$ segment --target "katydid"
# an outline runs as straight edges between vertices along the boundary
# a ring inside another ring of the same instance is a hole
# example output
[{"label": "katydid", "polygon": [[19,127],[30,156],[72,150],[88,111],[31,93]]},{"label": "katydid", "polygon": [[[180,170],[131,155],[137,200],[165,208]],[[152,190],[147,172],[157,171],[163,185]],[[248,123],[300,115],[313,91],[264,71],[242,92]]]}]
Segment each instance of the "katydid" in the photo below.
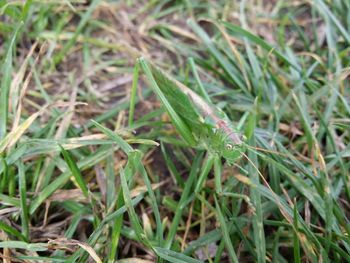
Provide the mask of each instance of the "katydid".
[{"label": "katydid", "polygon": [[[289,221],[288,211],[281,204],[280,198],[272,189],[258,168],[255,162],[248,157],[245,153],[246,149],[253,150],[253,149],[273,153],[277,152],[248,145],[244,136],[239,133],[225,113],[214,105],[208,101],[208,96],[204,98],[144,59],[145,58],[139,58],[135,67],[132,93],[135,97],[139,68],[141,67],[151,85],[152,90],[156,93],[169,115],[173,124],[188,144],[195,147],[207,150],[208,154],[195,185],[194,190],[195,194],[199,193],[210,170],[214,167],[215,187],[216,193],[222,196],[238,198],[245,200],[252,212],[256,213],[256,220],[257,224],[262,221],[262,213],[261,206],[256,206],[256,203],[260,204],[260,200],[256,201],[257,195],[260,199],[260,194],[256,193],[252,194],[252,203],[249,197],[243,194],[227,192],[222,188],[221,179],[222,175],[221,168],[221,158],[225,159],[230,166],[234,164],[244,171],[245,169],[234,163],[243,156],[249,161],[251,168],[256,170],[259,176],[275,201],[285,218]],[[133,115],[135,104],[135,100],[132,95],[130,106],[129,124],[132,124]],[[174,231],[170,231],[172,234],[168,236],[164,246],[169,249],[174,239]],[[256,224],[254,230],[257,235],[263,236],[263,228]],[[180,216],[182,212],[181,206],[177,211],[175,216]],[[231,258],[234,262],[238,262],[237,257],[232,253]],[[178,223],[174,223],[170,229],[176,229]],[[264,249],[262,249],[262,255],[264,255]]]},{"label": "katydid", "polygon": [[[165,107],[174,125],[182,136],[190,145],[205,149],[213,156],[218,156],[223,158],[230,164],[232,164],[241,157],[245,150],[245,137],[236,130],[227,116],[224,112],[201,97],[196,93],[152,64],[147,62],[144,58],[139,58],[137,63],[135,72],[138,74],[138,67],[141,66],[151,84],[151,86]],[[133,102],[132,98],[130,108],[132,112],[134,107]],[[133,89],[132,94],[136,94]],[[134,90],[137,86],[133,85]]]}]

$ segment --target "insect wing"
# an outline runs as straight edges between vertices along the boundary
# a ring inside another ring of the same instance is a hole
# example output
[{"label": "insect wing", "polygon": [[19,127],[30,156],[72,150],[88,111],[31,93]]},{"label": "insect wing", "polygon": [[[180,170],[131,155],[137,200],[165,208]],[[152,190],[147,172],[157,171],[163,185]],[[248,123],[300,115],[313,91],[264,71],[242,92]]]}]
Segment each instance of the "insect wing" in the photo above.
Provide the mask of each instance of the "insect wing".
[{"label": "insect wing", "polygon": [[195,106],[189,97],[177,87],[177,84],[169,77],[163,72],[159,69],[152,65],[151,66],[152,73],[159,87],[167,98],[169,102],[179,115],[189,127],[191,127],[192,131],[196,134],[200,133],[203,128],[203,119],[197,111]]}]

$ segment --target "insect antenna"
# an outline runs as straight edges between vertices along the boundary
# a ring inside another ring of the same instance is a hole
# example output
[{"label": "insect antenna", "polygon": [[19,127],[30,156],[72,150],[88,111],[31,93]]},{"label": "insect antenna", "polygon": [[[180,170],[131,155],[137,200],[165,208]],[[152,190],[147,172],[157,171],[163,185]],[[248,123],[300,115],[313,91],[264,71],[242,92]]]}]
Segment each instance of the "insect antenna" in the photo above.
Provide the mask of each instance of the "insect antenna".
[{"label": "insect antenna", "polygon": [[251,159],[244,153],[242,153],[242,154],[253,167],[258,173],[264,184],[270,191],[274,198],[277,206],[278,206],[281,213],[285,218],[287,221],[293,225],[293,217],[292,219],[281,203],[279,199],[279,197],[273,190],[263,175]]},{"label": "insect antenna", "polygon": [[291,157],[288,155],[277,151],[265,149],[260,147],[255,147],[248,145],[246,145],[246,147],[252,150],[255,150],[263,152],[271,153],[286,157]]},{"label": "insect antenna", "polygon": [[272,188],[271,188],[263,175],[251,159],[244,153],[242,153],[242,154],[253,167],[258,173],[261,178],[266,186],[272,191]]}]

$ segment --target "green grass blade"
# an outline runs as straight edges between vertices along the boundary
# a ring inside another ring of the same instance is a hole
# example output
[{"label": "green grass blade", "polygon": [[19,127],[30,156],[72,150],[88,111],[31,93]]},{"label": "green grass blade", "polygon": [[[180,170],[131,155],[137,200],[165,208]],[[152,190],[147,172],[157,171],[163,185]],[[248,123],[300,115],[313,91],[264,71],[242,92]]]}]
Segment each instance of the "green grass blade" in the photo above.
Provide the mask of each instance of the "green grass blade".
[{"label": "green grass blade", "polygon": [[297,205],[295,201],[294,203],[294,207],[293,211],[294,213],[293,221],[294,225],[293,238],[293,244],[294,258],[294,263],[301,262],[300,252],[300,248],[299,239],[298,235],[296,231],[298,231],[298,216]]},{"label": "green grass blade", "polygon": [[197,23],[191,19],[189,19],[187,23],[192,29],[203,41],[211,53],[215,58],[224,70],[226,73],[231,79],[241,90],[247,94],[249,94],[248,90],[247,89],[239,76],[241,75],[230,63],[222,54],[216,47],[205,31],[200,27],[199,27]]},{"label": "green grass blade", "polygon": [[[259,192],[253,187],[250,190],[251,203],[252,202],[255,209],[255,213],[253,216],[253,223],[254,241],[256,249],[258,262],[262,263],[266,262],[266,243],[264,230],[263,219],[263,212],[262,207],[261,196]],[[256,154],[251,151],[248,152],[248,157],[250,160],[248,168],[251,180],[256,184],[260,184],[259,181],[259,171],[257,171],[258,167],[258,162]],[[255,138],[253,136],[250,140],[252,146],[256,145],[255,144]]]},{"label": "green grass blade", "polygon": [[22,241],[27,242],[28,240],[26,236],[25,236],[16,229],[7,224],[3,221],[0,221],[0,229],[8,234],[16,237]]},{"label": "green grass blade", "polygon": [[133,152],[134,156],[134,164],[139,172],[140,172],[146,185],[148,194],[150,195],[152,209],[156,220],[157,235],[158,241],[158,246],[162,246],[164,242],[163,239],[163,227],[160,214],[159,209],[154,191],[153,191],[150,180],[149,181],[148,175],[145,168],[142,163],[142,157],[140,152]]},{"label": "green grass blade", "polygon": [[22,162],[19,162],[18,165],[19,190],[20,194],[21,210],[22,232],[28,241],[29,239],[29,217],[27,201],[27,194],[26,179],[25,170],[24,166]]},{"label": "green grass blade", "polygon": [[[30,206],[29,212],[30,214],[34,214],[37,208],[51,195],[58,189],[67,183],[67,182],[71,176],[71,173],[72,172],[68,171],[63,173],[59,176],[57,178],[44,188],[42,190],[38,195],[32,202]],[[86,168],[94,166],[94,165],[103,160],[110,154],[110,148],[107,149],[105,148],[91,155],[79,162],[78,163],[77,165],[80,170],[86,169]]]},{"label": "green grass blade", "polygon": [[0,106],[0,140],[4,138],[7,132],[8,111],[9,99],[9,90],[11,82],[12,74],[13,55],[13,51],[15,47],[16,38],[19,31],[23,25],[21,22],[16,28],[9,43],[8,49],[7,49],[5,58],[3,62],[1,67],[2,75],[1,83]]},{"label": "green grass blade", "polygon": [[[121,230],[123,225],[123,215],[122,215],[117,218],[114,221],[112,225],[112,230],[110,250],[108,257],[108,259],[110,262],[114,262],[116,259],[117,249],[119,242],[121,234]],[[118,196],[117,203],[117,207],[121,207],[124,203],[124,202],[121,190]]]},{"label": "green grass blade", "polygon": [[136,234],[138,239],[149,246],[149,243],[139,221],[139,219],[133,206],[132,205],[129,187],[127,181],[127,177],[130,181],[133,176],[133,169],[130,167],[131,163],[129,161],[125,169],[125,173],[123,168],[121,168],[120,172],[121,184],[123,192],[124,201],[130,218],[131,224]]},{"label": "green grass blade", "polygon": [[188,59],[190,66],[196,81],[199,88],[199,93],[207,102],[211,103],[211,100],[203,85],[203,84],[200,79],[197,71],[195,63],[193,58],[192,57]]},{"label": "green grass blade", "polygon": [[201,171],[199,178],[195,187],[195,193],[199,193],[200,192],[207,177],[212,168],[214,163],[214,158],[215,160],[216,156],[209,154],[208,155],[204,163],[204,165]]},{"label": "green grass blade", "polygon": [[165,147],[164,143],[161,143],[161,150],[167,166],[169,170],[169,171],[174,178],[177,184],[178,185],[182,188],[183,188],[185,183],[183,178],[181,176],[176,167],[174,163],[171,159]]},{"label": "green grass blade", "polygon": [[188,256],[181,254],[183,253],[178,253],[174,251],[166,249],[165,248],[155,247],[154,250],[157,255],[162,258],[170,262],[175,263],[201,263],[202,261],[197,260]]},{"label": "green grass blade", "polygon": [[132,126],[132,125],[134,121],[134,116],[136,100],[136,95],[138,83],[139,75],[139,63],[135,63],[133,74],[133,78],[131,92],[130,97],[129,116],[129,122],[128,120],[129,127]]},{"label": "green grass blade", "polygon": [[179,202],[168,233],[164,247],[169,249],[170,248],[177,231],[178,226],[184,209],[185,209],[185,206],[188,202],[192,187],[197,177],[197,174],[200,167],[200,164],[202,160],[202,155],[204,154],[197,154],[193,162],[189,176],[187,180],[182,194]]},{"label": "green grass blade", "polygon": [[299,71],[301,70],[299,65],[296,64],[280,52],[274,47],[269,44],[261,38],[234,24],[222,21],[221,23],[232,33],[237,34],[248,39],[249,40],[258,45],[268,52],[271,52],[284,62],[291,66],[295,69]]},{"label": "green grass blade", "polygon": [[215,201],[215,205],[217,213],[217,216],[220,223],[221,232],[229,255],[232,262],[237,263],[239,262],[235,251],[234,250],[233,244],[229,235],[229,230],[227,225],[225,221],[226,221],[223,214],[222,213],[220,206],[216,197],[215,195],[214,197]]},{"label": "green grass blade", "polygon": [[349,45],[350,43],[350,35],[348,30],[346,30],[339,20],[336,17],[330,10],[324,2],[323,0],[314,0],[315,4],[314,5],[325,15],[330,18],[330,19],[336,26],[341,33],[344,38]]},{"label": "green grass blade", "polygon": [[54,64],[55,65],[61,62],[67,54],[69,50],[73,47],[76,42],[79,35],[82,31],[88,22],[91,17],[93,12],[97,7],[101,0],[93,0],[85,13],[82,17],[73,35],[63,47],[58,54],[54,56],[53,60]]},{"label": "green grass blade", "polygon": [[133,148],[124,140],[121,137],[111,130],[103,126],[97,122],[93,120],[90,121],[100,130],[110,138],[116,142],[126,154],[128,154],[133,151]]},{"label": "green grass blade", "polygon": [[214,159],[214,169],[215,185],[216,193],[220,195],[221,194],[223,193],[222,186],[222,182],[221,178],[222,176],[222,167],[221,158],[220,160],[219,156],[215,156]]},{"label": "green grass blade", "polygon": [[84,180],[80,170],[77,165],[75,161],[73,159],[70,153],[64,149],[61,145],[59,145],[62,154],[67,165],[75,179],[78,185],[82,191],[85,197],[88,197],[89,194],[88,193],[89,191],[87,185]]},{"label": "green grass blade", "polygon": [[0,242],[0,248],[7,248],[22,249],[34,252],[45,251],[47,251],[48,250],[47,245],[46,243],[28,243],[21,241],[2,241],[4,242]]}]

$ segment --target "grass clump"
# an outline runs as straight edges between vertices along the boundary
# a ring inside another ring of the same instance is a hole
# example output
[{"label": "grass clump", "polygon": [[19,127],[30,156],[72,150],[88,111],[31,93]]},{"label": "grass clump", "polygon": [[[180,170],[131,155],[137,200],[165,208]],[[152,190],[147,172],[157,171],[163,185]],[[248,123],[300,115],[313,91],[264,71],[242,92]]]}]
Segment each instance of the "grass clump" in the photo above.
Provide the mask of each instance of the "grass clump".
[{"label": "grass clump", "polygon": [[27,1],[23,3],[0,1],[1,12],[0,35],[4,43],[1,47],[0,144],[0,255],[4,262],[19,261],[86,262],[89,258],[96,262],[260,262],[350,262],[349,223],[349,118],[350,114],[349,63],[349,4],[345,1],[302,1],[295,4],[284,1],[205,2],[201,1],[132,1],[118,2],[98,1]]}]

